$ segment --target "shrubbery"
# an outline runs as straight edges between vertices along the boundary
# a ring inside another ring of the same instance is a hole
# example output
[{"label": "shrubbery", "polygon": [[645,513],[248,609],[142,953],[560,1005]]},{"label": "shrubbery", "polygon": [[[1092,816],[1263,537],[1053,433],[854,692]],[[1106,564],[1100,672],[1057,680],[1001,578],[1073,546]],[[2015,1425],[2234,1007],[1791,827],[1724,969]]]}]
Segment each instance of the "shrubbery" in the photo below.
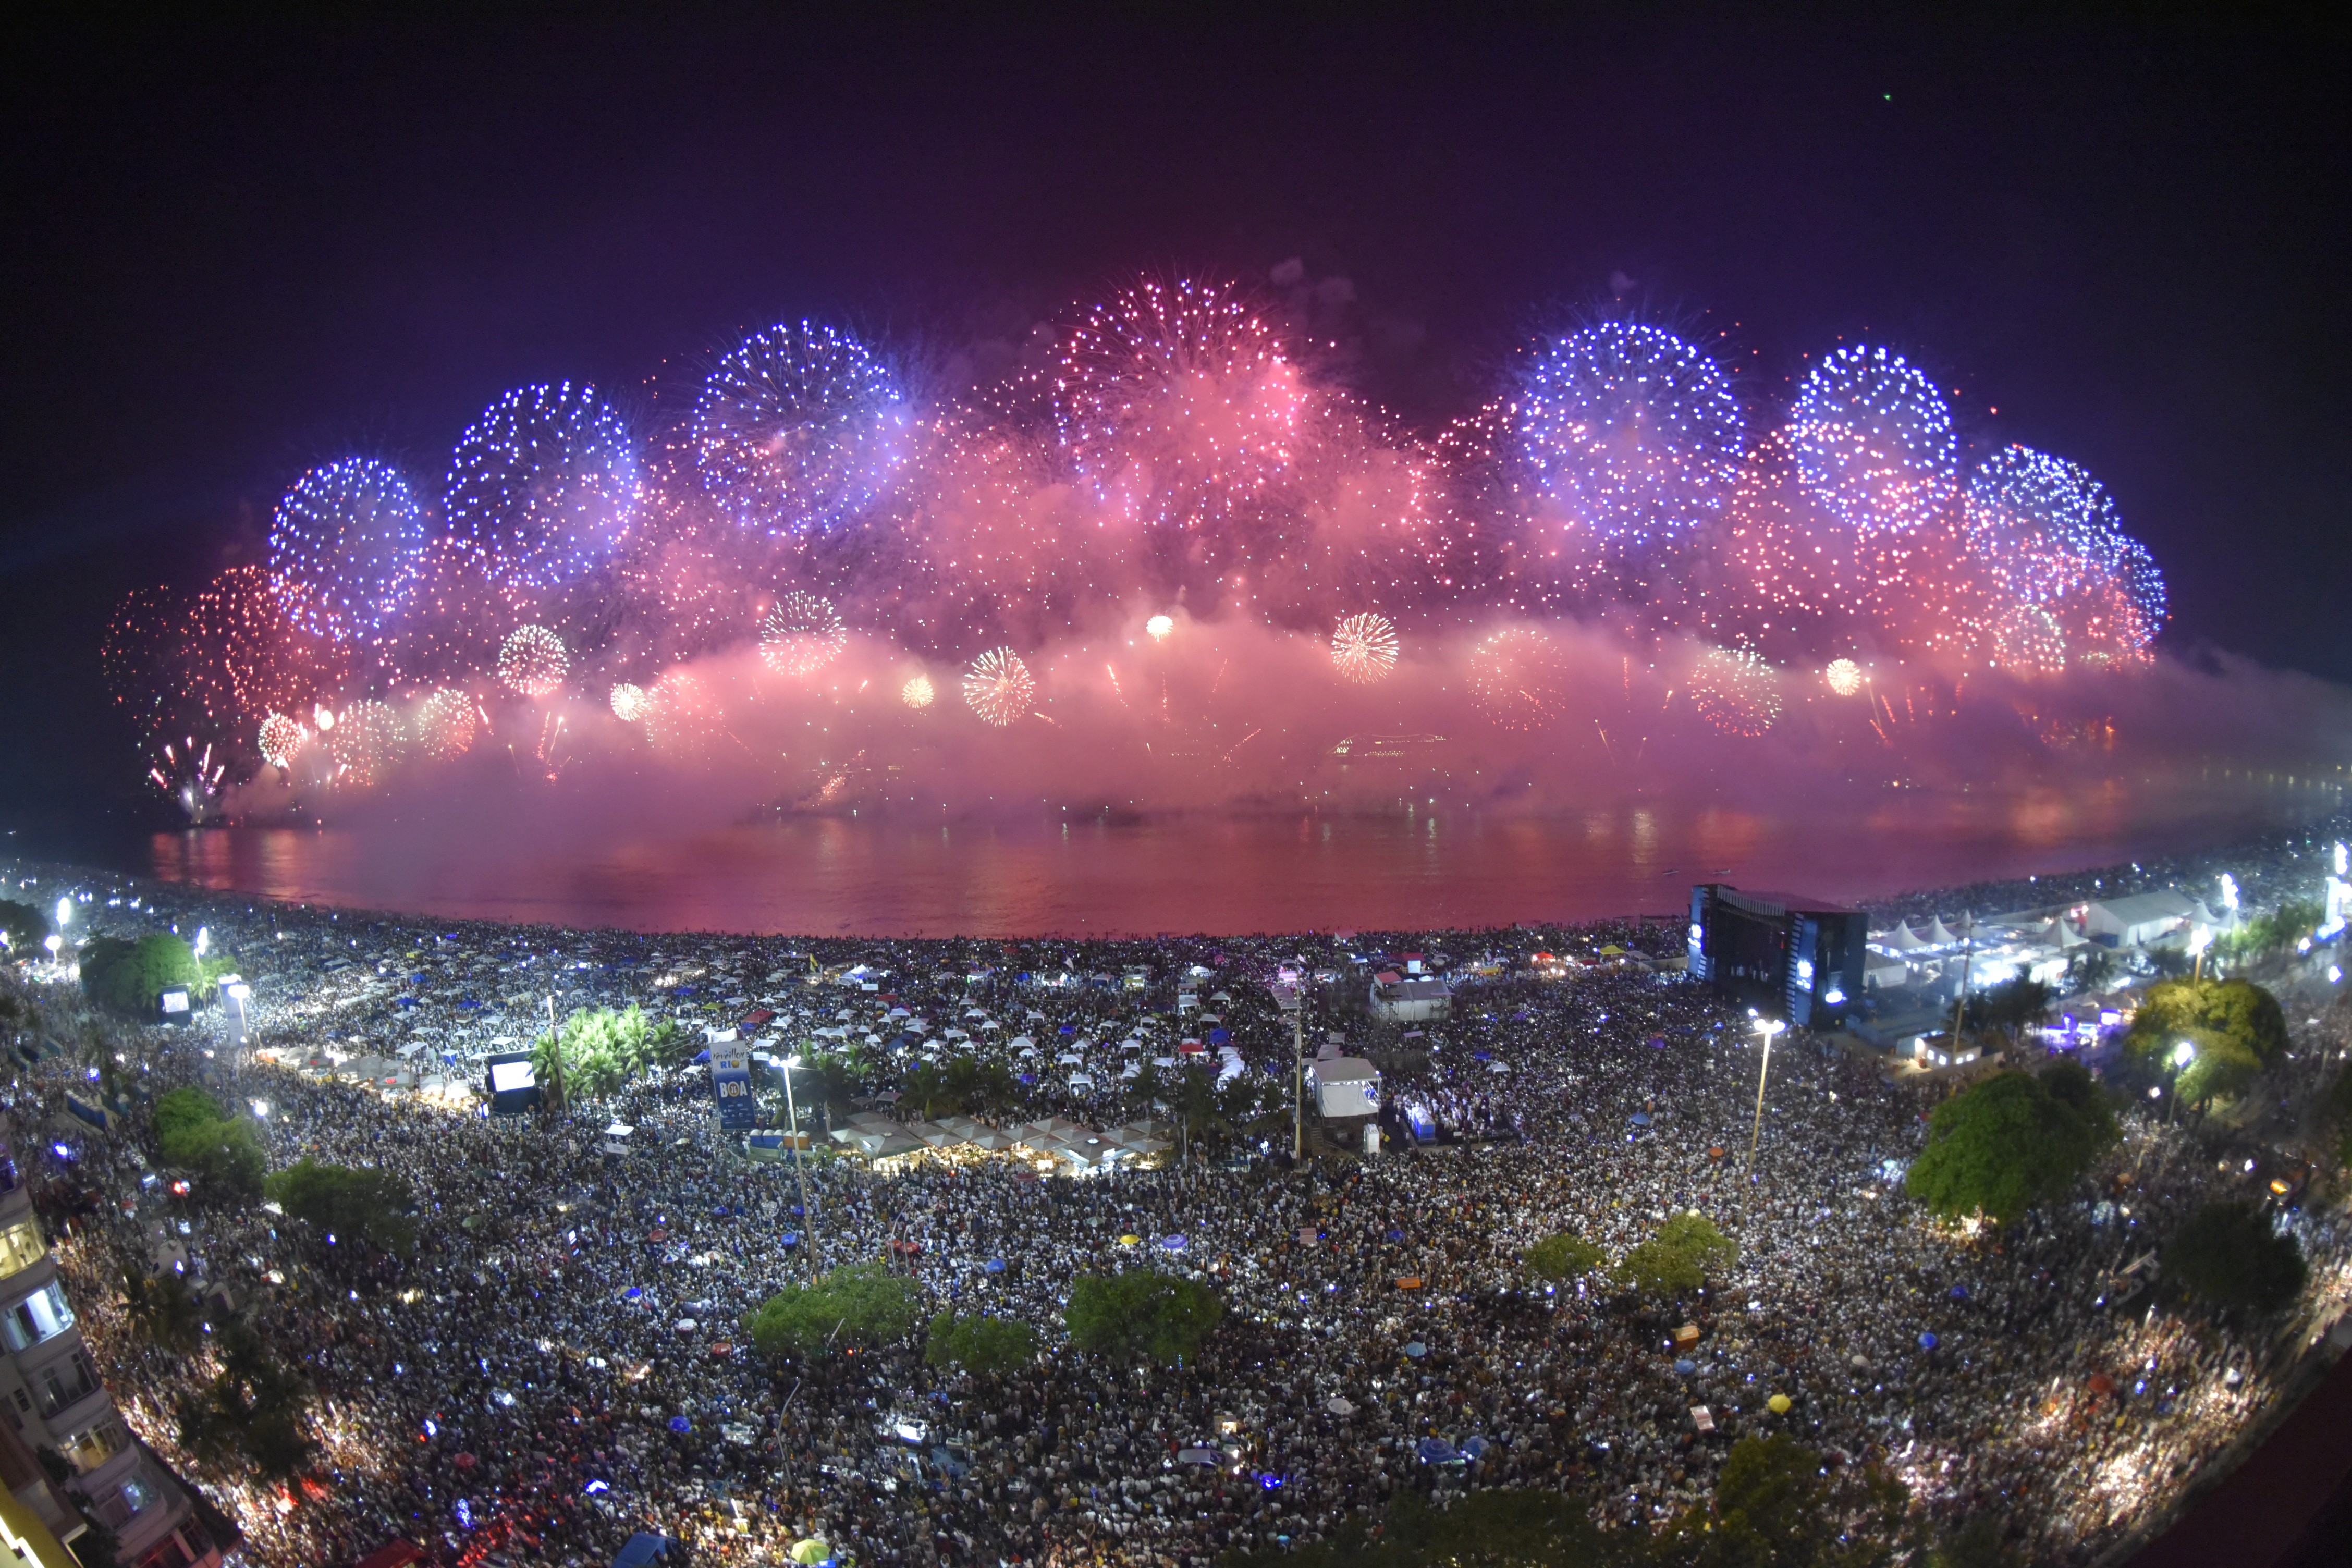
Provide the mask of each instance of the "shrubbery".
[{"label": "shrubbery", "polygon": [[396,1173],[381,1169],[347,1167],[305,1159],[268,1176],[264,1188],[288,1216],[309,1223],[329,1245],[358,1244],[403,1257],[413,1252],[416,1239],[416,1224],[409,1211],[413,1198],[407,1183]]},{"label": "shrubbery", "polygon": [[1632,1247],[1617,1269],[1620,1279],[1635,1289],[1654,1295],[1675,1295],[1701,1287],[1708,1277],[1728,1268],[1737,1259],[1738,1247],[1710,1221],[1693,1210],[1667,1218],[1654,1237]]},{"label": "shrubbery", "polygon": [[833,1351],[868,1349],[905,1339],[917,1321],[918,1295],[909,1280],[887,1271],[880,1262],[845,1266],[824,1274],[814,1285],[787,1287],[745,1317],[745,1330],[761,1354],[772,1358],[792,1354],[807,1360]]},{"label": "shrubbery", "polygon": [[1595,1272],[1606,1258],[1601,1247],[1570,1232],[1560,1232],[1547,1237],[1528,1249],[1524,1259],[1529,1270],[1539,1278],[1554,1281],[1564,1281]]},{"label": "shrubbery", "polygon": [[212,1096],[200,1089],[184,1088],[166,1092],[156,1102],[152,1118],[162,1161],[190,1173],[201,1195],[209,1201],[245,1202],[258,1197],[263,1189],[268,1156],[251,1123],[228,1118]]},{"label": "shrubbery", "polygon": [[120,1014],[143,1017],[154,1016],[162,991],[185,987],[193,1003],[207,1000],[213,993],[216,973],[226,973],[226,960],[207,963],[197,959],[188,943],[174,934],[163,931],[134,940],[101,936],[83,944],[79,953],[80,982],[85,994],[96,1005]]},{"label": "shrubbery", "polygon": [[1083,1276],[1075,1280],[1064,1318],[1074,1342],[1080,1350],[1118,1360],[1146,1360],[1168,1365],[1193,1356],[1222,1318],[1224,1307],[1214,1289],[1203,1282],[1139,1268],[1110,1276]]},{"label": "shrubbery", "polygon": [[959,1363],[976,1373],[1006,1372],[1034,1360],[1037,1352],[1036,1336],[1027,1323],[1015,1320],[986,1315],[964,1317],[944,1310],[932,1319],[928,1330],[926,1359],[934,1365]]}]

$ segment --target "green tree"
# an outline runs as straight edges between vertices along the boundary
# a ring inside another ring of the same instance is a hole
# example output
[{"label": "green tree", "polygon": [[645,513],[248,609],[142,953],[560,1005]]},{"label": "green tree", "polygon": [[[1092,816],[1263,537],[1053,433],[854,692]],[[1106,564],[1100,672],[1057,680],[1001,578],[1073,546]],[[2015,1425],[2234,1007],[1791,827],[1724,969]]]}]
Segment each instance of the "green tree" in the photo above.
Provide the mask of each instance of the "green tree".
[{"label": "green tree", "polygon": [[1024,1321],[990,1315],[960,1316],[945,1310],[932,1318],[927,1332],[926,1360],[934,1365],[961,1364],[977,1373],[1001,1373],[1031,1363],[1038,1353],[1035,1332]]},{"label": "green tree", "polygon": [[2201,1056],[2206,1037],[2221,1037],[2231,1043],[2230,1059],[2240,1062],[2251,1057],[2259,1070],[2268,1070],[2284,1059],[2290,1042],[2281,1005],[2266,989],[2243,979],[2217,980],[2187,978],[2164,981],[2150,986],[2136,1012],[2124,1047],[2141,1062],[2168,1061],[2179,1040],[2199,1042]]},{"label": "green tree", "polygon": [[1214,1134],[1229,1134],[1232,1130],[1219,1105],[1213,1076],[1203,1068],[1183,1068],[1179,1074],[1171,1107],[1179,1132],[1181,1160],[1188,1163],[1192,1143]]},{"label": "green tree", "polygon": [[926,1118],[960,1113],[976,1113],[1011,1103],[1014,1097],[1014,1081],[1009,1069],[999,1061],[982,1062],[971,1055],[960,1055],[944,1067],[923,1063],[910,1071],[901,1084],[900,1106]]},{"label": "green tree", "polygon": [[1930,1119],[1929,1142],[1906,1175],[1907,1190],[1934,1214],[1946,1219],[1979,1213],[2000,1223],[2011,1223],[2033,1205],[2063,1196],[2079,1181],[2112,1133],[2112,1120],[2086,1119],[2030,1073],[2003,1071],[1938,1105]]},{"label": "green tree", "polygon": [[1111,1275],[1085,1275],[1074,1280],[1064,1321],[1077,1349],[1115,1360],[1175,1363],[1194,1356],[1223,1315],[1223,1302],[1207,1283],[1149,1269],[1136,1269]]},{"label": "green tree", "polygon": [[19,955],[38,954],[45,938],[52,933],[53,928],[47,915],[31,906],[12,900],[0,900],[0,934],[5,934],[8,948]]},{"label": "green tree", "polygon": [[152,1115],[153,1126],[160,1144],[167,1149],[176,1135],[226,1119],[219,1102],[207,1091],[192,1086],[169,1090],[156,1100]]},{"label": "green tree", "polygon": [[1654,1236],[1630,1249],[1616,1270],[1622,1282],[1643,1293],[1672,1296],[1701,1287],[1709,1276],[1727,1268],[1737,1260],[1738,1247],[1710,1221],[1694,1210],[1669,1217]]},{"label": "green tree", "polygon": [[212,993],[216,967],[199,962],[186,942],[173,933],[151,933],[135,941],[108,937],[94,938],[80,948],[79,967],[83,992],[94,1004],[119,1014],[147,1018],[155,1013],[162,991],[185,987],[194,1002],[206,1000]]},{"label": "green tree", "polygon": [[2010,1568],[2017,1560],[2004,1544],[2002,1521],[1991,1515],[1980,1513],[1970,1516],[1959,1528],[1948,1535],[1928,1556],[1927,1568]]},{"label": "green tree", "polygon": [[126,1268],[124,1279],[127,1314],[134,1324],[159,1348],[183,1353],[194,1350],[202,1332],[203,1309],[187,1291],[176,1275],[167,1274],[148,1277]]},{"label": "green tree", "polygon": [[1357,1513],[1345,1518],[1323,1542],[1285,1548],[1273,1546],[1226,1556],[1227,1568],[1609,1568],[1619,1563],[1630,1568],[1642,1557],[1643,1540],[1635,1532],[1605,1533],[1591,1522],[1589,1500],[1549,1489],[1478,1489],[1440,1510],[1416,1489],[1401,1490],[1378,1515]]},{"label": "green tree", "polygon": [[879,1261],[841,1267],[824,1274],[814,1284],[789,1287],[774,1295],[745,1318],[745,1328],[759,1352],[772,1359],[792,1355],[806,1360],[819,1358],[828,1352],[869,1349],[905,1339],[917,1321],[918,1294],[908,1279],[889,1272]]},{"label": "green tree", "polygon": [[2116,1142],[2118,1131],[2115,1114],[2097,1081],[2080,1062],[2071,1058],[2061,1058],[2043,1068],[2039,1077],[2046,1093],[2074,1114],[2092,1158]]},{"label": "green tree", "polygon": [[417,1225],[410,1211],[414,1198],[405,1179],[382,1168],[353,1168],[305,1159],[270,1175],[264,1185],[268,1197],[279,1204],[287,1216],[303,1221],[332,1244],[359,1243],[378,1251],[405,1257],[415,1250]]},{"label": "green tree", "polygon": [[2043,1017],[2054,994],[2047,984],[2022,974],[1969,996],[1966,1011],[1967,1022],[1971,1028],[1998,1030],[2015,1045],[2026,1026]]},{"label": "green tree", "polygon": [[248,1202],[261,1195],[268,1163],[266,1152],[250,1122],[226,1118],[216,1101],[202,1090],[190,1088],[173,1090],[159,1098],[153,1113],[159,1152],[166,1164],[189,1172],[201,1196],[207,1202],[231,1203]]},{"label": "green tree", "polygon": [[241,1455],[266,1479],[278,1479],[294,1475],[308,1466],[312,1446],[306,1430],[305,1411],[310,1391],[299,1375],[272,1359],[254,1329],[239,1318],[225,1319],[216,1338],[222,1371],[206,1389],[181,1396],[177,1407],[182,1444],[188,1451],[217,1468],[227,1468]]},{"label": "green tree", "polygon": [[[680,1037],[672,1020],[651,1020],[634,1004],[622,1012],[602,1007],[576,1013],[560,1022],[562,1081],[566,1097],[580,1100],[604,1098],[654,1066],[667,1063],[677,1053]],[[531,1054],[535,1077],[543,1085],[553,1085],[558,1072],[556,1037],[542,1033],[533,1040]]]},{"label": "green tree", "polygon": [[1657,1542],[1655,1562],[1694,1568],[1878,1568],[1906,1560],[1917,1546],[1905,1522],[1908,1496],[1900,1483],[1871,1466],[1843,1471],[1834,1483],[1825,1475],[1820,1455],[1784,1435],[1746,1437],[1734,1444],[1717,1479],[1712,1503],[1678,1518]]},{"label": "green tree", "polygon": [[2261,1210],[2242,1202],[2214,1200],[2204,1203],[2185,1221],[2162,1252],[2164,1275],[2194,1300],[2220,1310],[2248,1309],[2259,1313],[2271,1313],[2293,1302],[2306,1282],[2308,1271],[2294,1237],[2277,1233]]},{"label": "green tree", "polygon": [[1576,1279],[1597,1271],[1606,1259],[1601,1248],[1570,1230],[1549,1235],[1528,1249],[1523,1258],[1530,1271],[1540,1279],[1557,1282]]}]

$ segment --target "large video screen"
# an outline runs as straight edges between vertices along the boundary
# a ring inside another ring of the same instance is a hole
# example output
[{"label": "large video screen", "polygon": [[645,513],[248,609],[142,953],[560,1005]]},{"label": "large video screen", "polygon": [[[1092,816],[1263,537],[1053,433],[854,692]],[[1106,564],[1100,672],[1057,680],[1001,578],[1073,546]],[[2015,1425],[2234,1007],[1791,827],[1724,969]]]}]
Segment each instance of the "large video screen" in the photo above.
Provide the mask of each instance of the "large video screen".
[{"label": "large video screen", "polygon": [[530,1089],[535,1087],[534,1067],[528,1061],[504,1061],[491,1064],[489,1070],[491,1087],[494,1093],[501,1094]]}]

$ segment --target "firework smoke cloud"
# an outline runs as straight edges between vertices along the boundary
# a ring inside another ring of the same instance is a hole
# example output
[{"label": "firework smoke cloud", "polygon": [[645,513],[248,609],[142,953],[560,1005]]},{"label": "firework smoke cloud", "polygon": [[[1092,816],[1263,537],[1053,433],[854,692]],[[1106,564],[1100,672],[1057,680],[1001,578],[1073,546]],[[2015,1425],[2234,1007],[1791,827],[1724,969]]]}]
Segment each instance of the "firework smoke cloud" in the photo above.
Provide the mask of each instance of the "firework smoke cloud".
[{"label": "firework smoke cloud", "polygon": [[[101,650],[110,688],[140,734],[147,777],[199,816],[430,789],[501,758],[512,778],[620,788],[722,777],[737,805],[976,799],[1177,804],[1377,796],[1418,767],[1470,797],[1498,800],[1721,772],[1909,778],[1938,767],[2032,768],[2129,735],[2171,680],[2154,646],[2168,614],[2162,574],[2100,481],[2074,462],[2021,445],[1969,447],[1939,388],[1891,347],[1851,344],[1818,357],[1780,407],[1741,394],[1705,345],[1641,320],[1589,321],[1533,340],[1474,410],[1417,435],[1339,382],[1328,347],[1290,332],[1244,288],[1147,279],[1073,309],[1007,381],[919,396],[887,346],[806,320],[761,328],[715,356],[686,410],[634,423],[591,387],[556,381],[500,394],[458,435],[439,489],[379,458],[355,453],[295,476],[272,516],[268,564],[130,596]],[[1421,739],[1371,749],[1340,742],[1373,732]]]}]

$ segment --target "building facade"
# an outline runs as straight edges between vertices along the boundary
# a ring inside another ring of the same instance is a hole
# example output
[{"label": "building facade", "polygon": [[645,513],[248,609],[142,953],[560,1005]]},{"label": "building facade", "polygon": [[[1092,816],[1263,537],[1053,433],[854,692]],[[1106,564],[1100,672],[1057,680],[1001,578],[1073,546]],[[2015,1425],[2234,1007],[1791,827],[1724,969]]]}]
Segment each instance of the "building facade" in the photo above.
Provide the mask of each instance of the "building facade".
[{"label": "building facade", "polygon": [[[24,1507],[69,1547],[94,1520],[117,1538],[117,1559],[128,1568],[216,1568],[221,1553],[194,1515],[194,1504],[168,1474],[134,1439],[98,1375],[10,1150],[0,1142],[0,1405],[9,1418],[0,1436],[0,1480]],[[60,1483],[51,1471],[55,1464],[67,1472]]]},{"label": "building facade", "polygon": [[1722,994],[1754,1005],[1803,1028],[1832,1029],[1843,1026],[1849,1006],[1863,994],[1867,931],[1864,913],[1820,900],[1783,893],[1746,892],[1726,884],[1700,884],[1692,889],[1687,971]]}]

